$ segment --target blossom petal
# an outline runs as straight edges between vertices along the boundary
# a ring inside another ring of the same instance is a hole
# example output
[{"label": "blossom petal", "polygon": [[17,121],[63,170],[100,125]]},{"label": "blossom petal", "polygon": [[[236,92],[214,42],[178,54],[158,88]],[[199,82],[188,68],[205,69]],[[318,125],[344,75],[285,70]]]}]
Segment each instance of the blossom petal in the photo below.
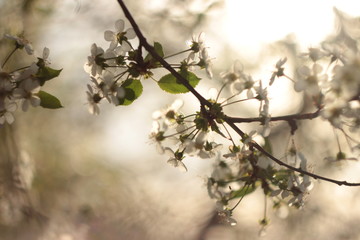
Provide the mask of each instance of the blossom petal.
[{"label": "blossom petal", "polygon": [[133,28],[130,28],[126,30],[126,37],[129,39],[134,39],[136,36],[136,34]]},{"label": "blossom petal", "polygon": [[27,99],[24,99],[22,105],[22,110],[25,112],[28,110],[30,103]]},{"label": "blossom petal", "polygon": [[233,71],[236,73],[241,73],[244,69],[243,65],[242,64],[239,60],[236,60],[233,65]]},{"label": "blossom petal", "polygon": [[174,110],[175,112],[179,110],[183,105],[184,103],[182,99],[176,99],[172,104],[170,108]]},{"label": "blossom petal", "polygon": [[125,89],[122,87],[118,87],[117,90],[117,97],[120,98],[124,98],[126,93]]},{"label": "blossom petal", "polygon": [[125,41],[123,41],[121,45],[121,50],[125,52],[127,52],[131,50],[131,46]]},{"label": "blossom petal", "polygon": [[11,113],[7,112],[4,114],[4,116],[6,121],[10,124],[12,124],[14,121],[15,120],[13,115]]},{"label": "blossom petal", "polygon": [[166,155],[170,157],[174,157],[174,152],[171,148],[167,147],[163,149],[165,150],[164,151]]},{"label": "blossom petal", "polygon": [[124,22],[122,19],[120,19],[116,21],[115,24],[115,30],[118,32],[123,32],[125,23]]},{"label": "blossom petal", "polygon": [[322,72],[323,68],[322,66],[318,64],[314,64],[312,69],[314,73],[314,74],[318,74]]},{"label": "blossom petal", "polygon": [[284,58],[279,60],[278,61],[276,64],[276,68],[280,68],[287,60],[287,57]]},{"label": "blossom petal", "polygon": [[39,106],[41,101],[39,97],[37,96],[33,96],[30,98],[30,102],[33,107],[35,107]]},{"label": "blossom petal", "polygon": [[50,53],[50,52],[49,48],[45,47],[43,51],[43,58],[44,60],[48,58]]},{"label": "blossom petal", "polygon": [[297,81],[294,85],[294,90],[297,92],[299,92],[305,89],[306,87],[305,82],[303,81]]},{"label": "blossom petal", "polygon": [[24,46],[26,51],[29,55],[32,55],[34,51],[32,45],[31,44],[27,44]]},{"label": "blossom petal", "polygon": [[24,97],[26,93],[24,89],[20,88],[16,88],[16,90],[15,88],[12,94],[14,98],[15,97],[17,99],[23,98]]},{"label": "blossom petal", "polygon": [[247,98],[249,99],[254,97],[253,91],[250,89],[247,91]]},{"label": "blossom petal", "polygon": [[94,42],[91,46],[91,50],[89,51],[91,51],[91,55],[94,56],[96,56],[97,52],[97,46]]},{"label": "blossom petal", "polygon": [[104,39],[107,41],[113,41],[115,38],[115,33],[112,31],[108,30],[104,32]]},{"label": "blossom petal", "polygon": [[311,74],[311,69],[310,71],[309,67],[305,66],[303,66],[299,68],[299,73],[303,75],[304,76],[310,76]]},{"label": "blossom petal", "polygon": [[15,102],[11,102],[6,105],[6,110],[12,112],[14,112],[16,110],[17,106]]}]

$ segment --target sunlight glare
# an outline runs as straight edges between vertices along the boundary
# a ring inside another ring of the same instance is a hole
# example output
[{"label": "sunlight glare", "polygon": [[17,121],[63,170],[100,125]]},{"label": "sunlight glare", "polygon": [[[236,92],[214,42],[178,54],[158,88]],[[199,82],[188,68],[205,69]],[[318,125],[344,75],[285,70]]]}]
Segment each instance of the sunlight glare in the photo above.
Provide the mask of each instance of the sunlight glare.
[{"label": "sunlight glare", "polygon": [[296,38],[301,44],[302,48],[307,48],[316,45],[332,32],[334,25],[334,18],[333,7],[337,7],[340,10],[352,15],[359,15],[360,11],[358,7],[360,6],[360,2],[356,1],[342,1],[336,0],[316,1],[308,0],[298,1],[276,0],[271,1],[255,0],[251,1],[227,0],[226,4],[224,24],[224,33],[230,44],[232,49],[239,50],[244,54],[249,56],[255,56],[260,50],[261,45],[282,39],[290,34],[295,34]]}]

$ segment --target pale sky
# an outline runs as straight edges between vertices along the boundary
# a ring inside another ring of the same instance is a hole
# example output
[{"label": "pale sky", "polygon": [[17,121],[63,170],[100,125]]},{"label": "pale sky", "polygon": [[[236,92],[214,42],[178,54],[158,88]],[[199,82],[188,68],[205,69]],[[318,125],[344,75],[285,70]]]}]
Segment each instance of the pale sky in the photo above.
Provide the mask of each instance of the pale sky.
[{"label": "pale sky", "polygon": [[283,38],[290,33],[294,33],[304,49],[323,40],[325,36],[331,33],[334,27],[334,15],[333,8],[335,7],[348,14],[356,16],[360,16],[360,1],[352,0],[305,0],[299,1],[277,0],[268,1],[260,0],[245,1],[241,0],[226,0],[226,13],[221,21],[225,35],[234,48],[241,49],[242,53],[252,55],[261,44],[272,42]]}]

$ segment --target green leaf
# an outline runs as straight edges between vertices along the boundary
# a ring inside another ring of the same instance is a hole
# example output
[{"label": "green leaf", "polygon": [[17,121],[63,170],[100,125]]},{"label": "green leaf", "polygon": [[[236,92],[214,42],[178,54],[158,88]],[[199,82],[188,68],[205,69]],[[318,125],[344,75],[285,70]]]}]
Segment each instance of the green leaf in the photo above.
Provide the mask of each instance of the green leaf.
[{"label": "green leaf", "polygon": [[159,56],[163,58],[164,56],[163,48],[161,44],[158,42],[154,42],[154,47],[155,51]]},{"label": "green leaf", "polygon": [[38,95],[41,101],[40,104],[43,108],[54,109],[62,108],[63,107],[61,104],[60,100],[54,96],[44,91],[39,91]]},{"label": "green leaf", "polygon": [[[162,90],[166,91],[166,92],[174,94],[185,93],[189,91],[185,86],[178,81],[178,79],[171,74],[168,74],[164,76],[158,81],[158,84]],[[183,71],[177,72],[182,76],[189,82],[192,87],[194,87],[199,83],[200,79],[193,73],[186,70],[181,70]]]},{"label": "green leaf", "polygon": [[119,98],[119,105],[129,105],[141,95],[143,91],[143,87],[140,81],[140,80],[133,79],[129,79],[125,81],[121,86],[125,91],[125,94],[123,98]]},{"label": "green leaf", "polygon": [[38,71],[35,76],[40,82],[40,86],[44,85],[45,82],[54,78],[58,76],[62,70],[63,69],[58,70],[50,68],[51,67],[43,66],[45,67],[40,67]]},{"label": "green leaf", "polygon": [[230,194],[230,199],[232,199],[244,197],[244,196],[249,194],[255,191],[256,187],[255,184],[253,184],[245,186],[240,189],[236,191],[232,191]]},{"label": "green leaf", "polygon": [[[161,64],[153,58],[151,54],[147,54],[144,60],[144,62],[149,63],[148,66],[150,68],[158,68],[156,67],[161,66]],[[161,57],[163,58],[164,56],[164,54],[162,46],[159,42],[154,42],[154,49],[157,54]]]}]

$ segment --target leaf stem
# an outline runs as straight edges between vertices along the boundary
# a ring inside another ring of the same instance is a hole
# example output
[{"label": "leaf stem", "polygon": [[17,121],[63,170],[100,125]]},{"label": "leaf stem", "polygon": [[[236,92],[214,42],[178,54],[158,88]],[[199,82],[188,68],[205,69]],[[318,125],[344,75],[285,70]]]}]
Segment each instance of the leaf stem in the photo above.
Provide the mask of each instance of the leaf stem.
[{"label": "leaf stem", "polygon": [[168,56],[163,57],[163,59],[169,58],[175,56],[179,55],[183,53],[185,53],[189,51],[191,51],[191,49],[186,49],[188,50],[184,50],[177,53],[172,54]]},{"label": "leaf stem", "polygon": [[5,64],[7,63],[10,58],[18,48],[17,45],[10,53],[7,57],[4,62],[1,66],[1,68],[4,68]]}]

